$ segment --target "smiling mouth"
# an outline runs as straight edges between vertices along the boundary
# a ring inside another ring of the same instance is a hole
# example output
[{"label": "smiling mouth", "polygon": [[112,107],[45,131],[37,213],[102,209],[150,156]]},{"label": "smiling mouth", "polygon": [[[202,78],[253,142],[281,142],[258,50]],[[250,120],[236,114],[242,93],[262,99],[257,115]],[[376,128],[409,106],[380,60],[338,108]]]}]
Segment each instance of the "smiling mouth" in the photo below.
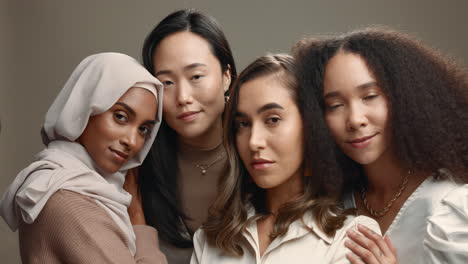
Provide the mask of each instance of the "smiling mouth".
[{"label": "smiling mouth", "polygon": [[200,111],[191,111],[189,112],[185,112],[177,116],[177,120],[178,119],[185,121],[191,121],[195,119],[198,113],[200,113]]},{"label": "smiling mouth", "polygon": [[371,139],[375,137],[378,133],[373,134],[373,135],[360,138],[349,141],[347,141],[345,142],[356,148],[363,148],[367,146],[371,143]]},{"label": "smiling mouth", "polygon": [[115,158],[121,162],[125,162],[128,159],[129,155],[123,152],[110,148],[111,151],[114,155]]}]

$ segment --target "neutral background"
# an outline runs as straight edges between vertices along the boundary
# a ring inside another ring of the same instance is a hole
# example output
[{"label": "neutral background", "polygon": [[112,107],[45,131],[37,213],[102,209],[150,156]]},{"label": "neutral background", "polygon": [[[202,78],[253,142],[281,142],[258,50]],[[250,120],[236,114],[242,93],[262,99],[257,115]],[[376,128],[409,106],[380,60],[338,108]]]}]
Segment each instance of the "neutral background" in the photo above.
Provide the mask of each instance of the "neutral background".
[{"label": "neutral background", "polygon": [[[140,51],[145,36],[163,17],[179,8],[195,7],[215,17],[222,25],[233,50],[239,72],[251,61],[267,52],[289,52],[291,46],[300,38],[307,35],[342,32],[373,24],[389,25],[397,29],[414,34],[427,43],[456,59],[466,67],[468,60],[468,46],[467,21],[468,1],[402,0],[386,1],[372,0],[314,1],[310,0],[298,1],[287,0],[281,1],[162,1],[60,0],[25,1],[21,0],[0,0],[0,118],[2,125],[0,136],[0,195],[4,191],[16,174],[32,160],[33,155],[42,149],[39,131],[46,111],[76,65],[85,57],[91,54],[107,51],[123,52],[140,59]],[[20,263],[18,249],[17,234],[10,231],[6,224],[0,219],[0,263]]]}]

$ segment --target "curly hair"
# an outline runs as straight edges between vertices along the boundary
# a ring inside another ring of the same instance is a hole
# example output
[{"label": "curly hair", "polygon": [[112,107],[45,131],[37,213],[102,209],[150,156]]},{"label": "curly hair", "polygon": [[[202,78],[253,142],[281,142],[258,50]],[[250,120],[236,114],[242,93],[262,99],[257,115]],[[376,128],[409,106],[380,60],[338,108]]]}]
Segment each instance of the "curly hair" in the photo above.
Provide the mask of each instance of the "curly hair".
[{"label": "curly hair", "polygon": [[[389,99],[392,142],[396,156],[402,165],[413,170],[431,173],[443,168],[448,169],[452,174],[436,174],[434,178],[441,179],[449,177],[458,182],[468,182],[467,166],[468,162],[467,141],[468,90],[466,69],[445,57],[437,51],[426,46],[414,38],[386,27],[373,27],[355,31],[344,35],[304,39],[298,42],[293,49],[298,65],[298,76],[300,84],[299,95],[307,100],[317,100],[324,110],[323,85],[327,63],[339,52],[350,52],[361,56]],[[362,167],[341,153],[339,158],[341,164],[350,176],[346,180],[346,186],[351,188],[363,180]]]},{"label": "curly hair", "polygon": [[[337,229],[342,227],[346,216],[337,205],[337,198],[341,191],[342,171],[338,171],[338,165],[334,163],[333,140],[326,132],[326,124],[317,102],[312,102],[303,100],[297,96],[297,80],[295,74],[295,61],[290,55],[278,54],[263,56],[254,61],[241,73],[230,92],[230,98],[225,112],[224,123],[224,145],[227,151],[229,163],[229,172],[220,179],[220,187],[218,197],[210,209],[208,218],[203,226],[208,243],[222,250],[225,254],[239,256],[243,254],[241,246],[243,239],[242,233],[248,224],[269,215],[265,203],[265,190],[255,185],[241,160],[236,147],[236,129],[234,124],[239,98],[239,92],[244,83],[260,77],[272,75],[287,88],[289,89],[302,117],[306,116],[311,118],[303,119],[304,135],[304,161],[302,166],[305,173],[310,170],[312,175],[303,175],[304,193],[296,199],[285,204],[280,208],[270,237],[273,238],[286,234],[291,223],[302,218],[306,212],[312,212],[320,228],[328,235],[333,235]],[[257,215],[248,219],[248,209],[251,204],[254,208]],[[307,111],[308,107],[315,104],[318,111],[314,112]]]}]

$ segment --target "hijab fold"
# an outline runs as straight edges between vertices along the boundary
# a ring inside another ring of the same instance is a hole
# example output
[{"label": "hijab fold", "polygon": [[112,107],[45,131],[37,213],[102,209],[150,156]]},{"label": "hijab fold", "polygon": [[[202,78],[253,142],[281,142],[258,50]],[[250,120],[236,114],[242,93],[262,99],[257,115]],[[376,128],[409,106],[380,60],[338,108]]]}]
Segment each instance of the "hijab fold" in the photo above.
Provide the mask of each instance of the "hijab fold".
[{"label": "hijab fold", "polygon": [[[0,204],[0,214],[14,232],[21,221],[29,224],[33,223],[51,196],[60,189],[72,191],[90,197],[107,212],[128,238],[128,246],[132,254],[136,253],[135,236],[127,210],[131,200],[131,195],[122,188],[127,170],[139,166],[149,151],[158,131],[162,117],[162,84],[134,59],[126,55],[117,53],[102,53],[87,57],[76,68],[47,112],[41,134],[45,149],[35,156],[35,161],[19,173],[5,193]],[[117,173],[106,173],[99,169],[82,145],[75,142],[84,131],[91,116],[98,115],[110,109],[130,88],[138,88],[145,89],[151,92],[158,102],[156,122],[151,133],[147,138],[141,151],[130,160],[126,162]]]}]

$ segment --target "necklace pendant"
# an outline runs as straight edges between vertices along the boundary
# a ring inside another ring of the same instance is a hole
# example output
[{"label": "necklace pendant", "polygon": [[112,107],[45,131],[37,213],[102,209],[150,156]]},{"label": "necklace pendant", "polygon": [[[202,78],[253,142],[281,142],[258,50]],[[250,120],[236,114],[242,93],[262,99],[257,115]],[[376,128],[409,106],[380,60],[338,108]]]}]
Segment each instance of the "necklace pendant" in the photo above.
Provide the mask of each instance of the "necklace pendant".
[{"label": "necklace pendant", "polygon": [[202,169],[201,174],[204,175],[206,174],[206,169]]}]

